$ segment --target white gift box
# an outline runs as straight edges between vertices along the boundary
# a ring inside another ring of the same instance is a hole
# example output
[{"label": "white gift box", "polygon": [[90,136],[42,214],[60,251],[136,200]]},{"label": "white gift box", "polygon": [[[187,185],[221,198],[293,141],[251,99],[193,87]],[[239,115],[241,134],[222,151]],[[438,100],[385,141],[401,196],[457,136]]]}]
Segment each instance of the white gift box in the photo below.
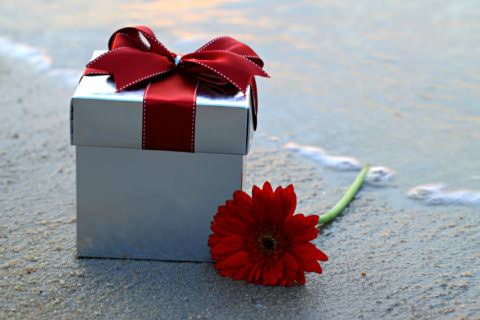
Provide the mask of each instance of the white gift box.
[{"label": "white gift box", "polygon": [[116,92],[114,83],[106,76],[88,76],[82,78],[72,98],[71,105],[71,141],[76,147],[77,185],[77,256],[82,257],[94,257],[152,259],[179,261],[210,261],[209,249],[207,245],[210,223],[219,205],[232,197],[232,193],[242,187],[243,156],[247,153],[253,133],[253,109],[250,91],[229,96],[199,90],[196,97],[195,153],[142,149],[142,123],[143,89]]}]

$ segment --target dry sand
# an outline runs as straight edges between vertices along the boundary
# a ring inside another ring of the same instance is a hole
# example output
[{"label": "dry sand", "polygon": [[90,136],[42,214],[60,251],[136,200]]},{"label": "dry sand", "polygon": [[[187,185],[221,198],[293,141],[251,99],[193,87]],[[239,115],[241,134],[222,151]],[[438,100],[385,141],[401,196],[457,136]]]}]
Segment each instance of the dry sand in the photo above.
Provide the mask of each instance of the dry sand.
[{"label": "dry sand", "polygon": [[[479,265],[479,239],[478,212],[465,208],[410,211],[394,210],[375,197],[375,190],[365,190],[344,216],[322,231],[316,242],[332,259],[324,265],[324,275],[308,275],[307,285],[290,288],[274,288],[251,285],[219,277],[211,264],[176,263],[90,259],[75,259],[74,150],[69,144],[68,109],[71,90],[39,77],[14,61],[2,59],[0,63],[0,276],[0,319],[47,318],[81,319],[86,318],[126,319],[193,318],[347,319],[480,318],[478,301]],[[253,153],[248,157],[246,187],[272,177],[272,183],[295,183],[300,197],[299,210],[308,213],[321,213],[330,205],[322,200],[327,195],[340,197],[344,189],[325,185],[317,169],[313,164],[278,147],[259,132]]]}]

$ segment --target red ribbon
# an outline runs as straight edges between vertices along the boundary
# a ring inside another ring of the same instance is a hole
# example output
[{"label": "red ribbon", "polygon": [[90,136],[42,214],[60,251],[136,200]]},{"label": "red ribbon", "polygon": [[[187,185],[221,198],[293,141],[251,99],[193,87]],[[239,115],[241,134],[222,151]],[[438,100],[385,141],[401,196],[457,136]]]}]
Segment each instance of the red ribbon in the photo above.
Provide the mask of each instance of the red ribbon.
[{"label": "red ribbon", "polygon": [[225,36],[213,39],[194,52],[180,56],[170,51],[159,42],[150,28],[143,26],[123,28],[113,33],[109,41],[109,51],[88,63],[84,75],[113,75],[117,91],[140,86],[146,86],[143,105],[142,149],[152,149],[194,152],[195,136],[196,92],[199,84],[205,84],[213,88],[220,89],[223,93],[240,91],[245,92],[250,84],[254,101],[254,124],[256,128],[256,86],[254,76],[269,77],[262,68],[264,63],[250,47],[230,37]]}]

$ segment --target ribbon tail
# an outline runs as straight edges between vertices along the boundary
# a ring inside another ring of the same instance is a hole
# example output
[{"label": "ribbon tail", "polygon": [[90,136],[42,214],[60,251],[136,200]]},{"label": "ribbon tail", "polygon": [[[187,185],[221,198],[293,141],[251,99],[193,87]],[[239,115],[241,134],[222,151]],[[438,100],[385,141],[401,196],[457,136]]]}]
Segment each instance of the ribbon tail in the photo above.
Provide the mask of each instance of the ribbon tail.
[{"label": "ribbon tail", "polygon": [[257,121],[258,115],[258,98],[256,81],[254,77],[252,77],[251,80],[250,84],[251,96],[251,106],[252,116],[253,128],[255,132],[257,128],[258,119]]},{"label": "ribbon tail", "polygon": [[84,71],[83,75],[85,76],[96,75],[107,75],[110,74],[106,71],[101,69],[93,68],[89,68],[87,67]]}]

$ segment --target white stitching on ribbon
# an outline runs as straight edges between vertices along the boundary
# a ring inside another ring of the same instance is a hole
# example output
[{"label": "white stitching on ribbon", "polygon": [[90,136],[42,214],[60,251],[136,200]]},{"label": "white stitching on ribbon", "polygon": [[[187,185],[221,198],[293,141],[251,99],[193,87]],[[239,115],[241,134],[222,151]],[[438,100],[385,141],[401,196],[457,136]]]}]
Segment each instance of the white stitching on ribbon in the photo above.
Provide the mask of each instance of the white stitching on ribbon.
[{"label": "white stitching on ribbon", "polygon": [[233,84],[239,91],[243,91],[242,90],[238,84],[230,78],[224,74],[209,66],[201,62],[196,59],[192,59],[189,61],[193,61],[201,65],[215,73],[220,75],[226,80]]},{"label": "white stitching on ribbon", "polygon": [[196,115],[196,99],[199,82],[197,81],[196,83],[194,92],[193,97],[192,120],[192,124],[191,145],[191,151],[194,152],[195,152],[195,135]]},{"label": "white stitching on ribbon", "polygon": [[129,34],[121,32],[117,33],[120,34],[124,36],[126,41],[133,46],[135,46],[136,45],[135,40],[133,40],[131,36]]},{"label": "white stitching on ribbon", "polygon": [[158,41],[155,36],[152,36],[147,33],[141,32],[143,36],[144,35],[147,38],[151,40],[160,46],[168,52],[170,52],[163,44]]},{"label": "white stitching on ribbon", "polygon": [[263,70],[263,68],[262,68],[258,65],[249,59],[247,58],[250,57],[255,57],[253,56],[246,56],[239,54],[236,53],[231,51],[226,51],[228,52],[235,55],[245,59],[247,61],[253,65],[258,69],[262,71],[269,76],[268,73]]},{"label": "white stitching on ribbon", "polygon": [[218,40],[226,38],[232,38],[228,36],[219,36],[219,37],[212,39],[197,50],[196,51],[196,52],[200,52],[206,49],[209,45]]},{"label": "white stitching on ribbon", "polygon": [[157,72],[143,77],[130,82],[119,88],[117,91],[121,91],[126,88],[130,86],[135,84],[152,77],[155,76],[163,74],[168,72],[171,70],[164,70],[166,71]]},{"label": "white stitching on ribbon", "polygon": [[89,66],[100,59],[104,58],[107,54],[108,55],[115,53],[118,50],[124,48],[128,48],[130,47],[123,46],[122,47],[118,47],[114,49],[108,51],[100,55],[94,59],[90,61],[87,65],[87,67],[91,67]]},{"label": "white stitching on ribbon", "polygon": [[147,113],[146,104],[146,98],[147,92],[150,87],[150,82],[145,89],[144,96],[143,94],[142,117],[142,149],[145,149],[146,141],[146,118],[147,120],[146,111]]}]

